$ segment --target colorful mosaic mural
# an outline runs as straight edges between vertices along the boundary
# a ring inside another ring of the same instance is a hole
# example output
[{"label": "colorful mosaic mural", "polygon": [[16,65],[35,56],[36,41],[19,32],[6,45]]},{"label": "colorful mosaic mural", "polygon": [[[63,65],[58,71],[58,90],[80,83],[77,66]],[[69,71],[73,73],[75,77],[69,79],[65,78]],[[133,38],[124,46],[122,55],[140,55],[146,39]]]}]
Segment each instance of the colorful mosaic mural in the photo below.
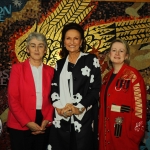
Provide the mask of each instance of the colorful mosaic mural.
[{"label": "colorful mosaic mural", "polygon": [[[44,63],[54,67],[56,61],[60,59],[59,54],[61,50],[61,31],[64,24],[71,22],[77,22],[84,28],[86,40],[86,52],[91,52],[99,55],[102,72],[102,78],[108,70],[107,61],[107,52],[112,39],[119,38],[125,39],[129,43],[131,51],[131,65],[139,70],[145,81],[147,88],[147,121],[150,121],[150,2],[120,2],[88,0],[6,0],[0,0],[0,70],[0,117],[3,123],[3,132],[0,137],[0,149],[5,150],[10,150],[9,137],[6,127],[8,105],[7,102],[7,85],[9,78],[9,74],[12,64],[24,61],[28,56],[25,47],[26,38],[30,32],[37,31],[42,33],[47,37],[48,46],[47,53],[44,59]],[[141,146],[142,150],[150,149],[150,145],[145,141],[149,139],[149,126],[147,126],[146,135],[147,139],[143,139]]]}]

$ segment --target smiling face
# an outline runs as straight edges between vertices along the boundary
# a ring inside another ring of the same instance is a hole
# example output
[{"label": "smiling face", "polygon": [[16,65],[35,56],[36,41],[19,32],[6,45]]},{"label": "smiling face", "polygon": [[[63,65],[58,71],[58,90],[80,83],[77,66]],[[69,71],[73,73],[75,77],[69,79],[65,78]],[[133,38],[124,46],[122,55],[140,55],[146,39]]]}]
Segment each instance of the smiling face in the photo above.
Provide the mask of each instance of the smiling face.
[{"label": "smiling face", "polygon": [[108,55],[113,65],[120,65],[124,64],[124,62],[128,57],[127,51],[125,45],[123,43],[119,42],[117,42],[113,43],[113,44]]},{"label": "smiling face", "polygon": [[80,50],[80,46],[82,45],[82,41],[80,33],[76,30],[75,29],[71,29],[67,31],[65,35],[64,44],[64,45],[69,52],[70,53],[79,52]]},{"label": "smiling face", "polygon": [[46,52],[46,49],[43,41],[38,40],[35,38],[33,38],[29,43],[28,48],[27,46],[27,51],[30,55],[30,61],[42,61],[43,57]]}]

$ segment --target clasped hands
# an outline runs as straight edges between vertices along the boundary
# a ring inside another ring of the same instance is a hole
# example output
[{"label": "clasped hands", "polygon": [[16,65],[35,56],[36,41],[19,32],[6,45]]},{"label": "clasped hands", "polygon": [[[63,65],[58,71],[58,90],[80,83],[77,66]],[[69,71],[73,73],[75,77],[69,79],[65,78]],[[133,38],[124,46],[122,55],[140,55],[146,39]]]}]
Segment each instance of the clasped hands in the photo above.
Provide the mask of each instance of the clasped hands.
[{"label": "clasped hands", "polygon": [[[79,108],[75,107],[73,104],[67,103],[64,108],[56,108],[57,112],[60,116],[62,116],[66,118],[71,116],[74,115],[80,115],[81,113],[79,110]],[[82,112],[86,109],[83,107],[82,110]]]},{"label": "clasped hands", "polygon": [[50,122],[47,120],[43,120],[41,125],[40,127],[37,123],[33,122],[28,122],[26,126],[32,131],[32,134],[37,135],[37,134],[41,134],[45,133],[46,127],[46,125]]}]

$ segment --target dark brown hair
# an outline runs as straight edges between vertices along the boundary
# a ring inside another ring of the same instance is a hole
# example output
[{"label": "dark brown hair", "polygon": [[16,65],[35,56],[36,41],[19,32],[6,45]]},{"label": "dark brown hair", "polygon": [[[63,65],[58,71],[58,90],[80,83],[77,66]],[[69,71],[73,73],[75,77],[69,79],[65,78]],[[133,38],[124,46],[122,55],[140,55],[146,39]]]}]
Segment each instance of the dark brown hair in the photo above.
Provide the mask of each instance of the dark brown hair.
[{"label": "dark brown hair", "polygon": [[67,31],[72,29],[77,30],[80,34],[82,41],[82,46],[80,47],[80,51],[83,52],[84,52],[86,44],[84,36],[84,30],[83,29],[79,24],[75,23],[71,22],[73,23],[71,23],[64,25],[64,26],[62,30],[62,36],[61,43],[62,49],[60,53],[60,55],[62,58],[67,56],[69,52],[68,51],[64,45],[64,41],[65,37]]}]

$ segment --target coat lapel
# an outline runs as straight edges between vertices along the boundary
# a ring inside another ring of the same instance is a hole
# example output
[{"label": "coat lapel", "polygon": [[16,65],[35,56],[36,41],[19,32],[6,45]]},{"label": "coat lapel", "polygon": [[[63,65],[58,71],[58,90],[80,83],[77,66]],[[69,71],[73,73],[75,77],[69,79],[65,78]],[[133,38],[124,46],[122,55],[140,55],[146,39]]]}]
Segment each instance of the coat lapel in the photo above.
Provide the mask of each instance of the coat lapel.
[{"label": "coat lapel", "polygon": [[50,82],[47,82],[48,77],[47,76],[46,66],[43,64],[42,75],[42,92],[44,96],[46,84]]},{"label": "coat lapel", "polygon": [[49,85],[51,78],[51,74],[50,76],[51,72],[50,69],[45,65],[43,63],[42,76],[42,92],[44,97],[48,91],[49,94],[50,90],[51,85]]},{"label": "coat lapel", "polygon": [[29,63],[29,59],[27,59],[24,63],[23,67],[24,71],[24,81],[25,81],[27,86],[29,86],[31,93],[33,93],[31,92],[35,93],[35,86],[33,77],[31,67]]}]

